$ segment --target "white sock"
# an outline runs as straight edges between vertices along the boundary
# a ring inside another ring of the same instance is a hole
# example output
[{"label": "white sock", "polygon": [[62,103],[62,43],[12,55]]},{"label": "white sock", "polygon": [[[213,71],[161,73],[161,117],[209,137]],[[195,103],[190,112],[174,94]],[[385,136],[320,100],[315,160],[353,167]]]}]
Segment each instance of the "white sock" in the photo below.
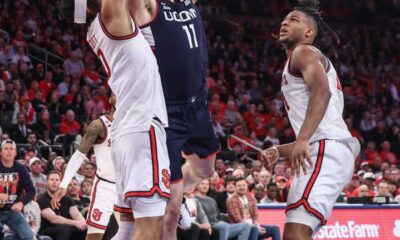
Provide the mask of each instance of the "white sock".
[{"label": "white sock", "polygon": [[129,240],[133,238],[135,227],[134,222],[120,221],[118,230],[116,234],[112,239],[113,240]]}]

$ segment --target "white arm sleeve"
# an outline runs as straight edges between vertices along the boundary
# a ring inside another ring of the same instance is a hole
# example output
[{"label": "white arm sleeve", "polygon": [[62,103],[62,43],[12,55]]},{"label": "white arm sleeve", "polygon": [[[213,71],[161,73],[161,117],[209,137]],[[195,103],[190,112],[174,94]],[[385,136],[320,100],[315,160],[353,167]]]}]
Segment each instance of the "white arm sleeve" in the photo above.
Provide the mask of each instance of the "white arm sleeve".
[{"label": "white arm sleeve", "polygon": [[78,150],[76,150],[74,154],[71,157],[67,165],[60,187],[64,189],[67,189],[68,186],[73,177],[76,173],[80,167],[86,157],[87,156]]}]

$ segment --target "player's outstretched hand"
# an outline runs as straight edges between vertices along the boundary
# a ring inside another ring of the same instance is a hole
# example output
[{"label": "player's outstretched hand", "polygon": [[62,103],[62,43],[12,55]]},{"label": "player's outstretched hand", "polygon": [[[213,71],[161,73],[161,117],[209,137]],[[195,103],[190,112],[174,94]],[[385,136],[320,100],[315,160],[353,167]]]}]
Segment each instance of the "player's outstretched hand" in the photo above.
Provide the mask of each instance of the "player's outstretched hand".
[{"label": "player's outstretched hand", "polygon": [[272,147],[263,151],[262,156],[263,156],[265,160],[267,165],[269,166],[273,164],[273,163],[279,159],[279,152],[277,148],[278,147]]},{"label": "player's outstretched hand", "polygon": [[303,173],[306,175],[307,174],[306,165],[306,160],[311,167],[312,167],[312,161],[309,152],[309,141],[299,140],[300,139],[296,140],[293,148],[291,160],[292,162],[292,168],[293,174],[299,177],[300,175],[301,168],[303,169]]},{"label": "player's outstretched hand", "polygon": [[53,196],[51,201],[51,205],[53,209],[58,209],[60,206],[60,200],[64,197],[66,193],[66,189],[60,188],[53,194]]}]

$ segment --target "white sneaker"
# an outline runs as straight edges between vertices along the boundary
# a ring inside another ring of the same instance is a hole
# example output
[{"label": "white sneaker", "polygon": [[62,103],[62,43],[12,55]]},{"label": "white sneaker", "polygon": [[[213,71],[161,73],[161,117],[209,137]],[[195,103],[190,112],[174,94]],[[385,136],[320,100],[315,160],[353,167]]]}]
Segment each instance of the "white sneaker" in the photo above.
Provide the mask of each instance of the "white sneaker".
[{"label": "white sneaker", "polygon": [[178,227],[184,230],[187,230],[191,228],[191,218],[187,207],[185,203],[182,203],[180,209],[180,216],[178,222]]}]

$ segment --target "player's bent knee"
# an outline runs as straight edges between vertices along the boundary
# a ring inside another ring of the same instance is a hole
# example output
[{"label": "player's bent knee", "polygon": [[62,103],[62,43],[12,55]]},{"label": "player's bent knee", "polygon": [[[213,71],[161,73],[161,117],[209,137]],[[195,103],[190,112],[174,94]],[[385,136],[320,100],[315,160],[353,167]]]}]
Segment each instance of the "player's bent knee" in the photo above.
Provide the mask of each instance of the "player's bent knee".
[{"label": "player's bent knee", "polygon": [[198,168],[192,169],[192,170],[198,178],[203,179],[207,179],[213,177],[215,170],[213,166],[209,166],[206,168]]}]

